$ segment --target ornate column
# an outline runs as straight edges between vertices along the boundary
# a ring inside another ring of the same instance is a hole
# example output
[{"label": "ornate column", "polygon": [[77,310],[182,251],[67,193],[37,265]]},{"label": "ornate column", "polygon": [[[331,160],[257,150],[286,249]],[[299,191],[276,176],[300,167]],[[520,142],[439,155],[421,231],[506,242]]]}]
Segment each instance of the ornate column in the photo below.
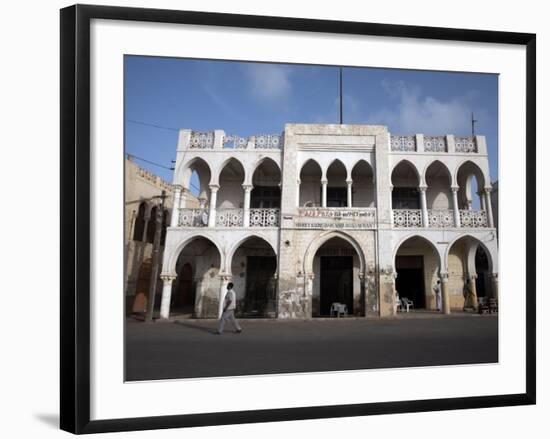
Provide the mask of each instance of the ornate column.
[{"label": "ornate column", "polygon": [[448,289],[448,283],[449,277],[448,273],[440,273],[441,282],[442,306],[442,313],[446,314],[450,314],[451,313],[450,308],[450,301]]},{"label": "ornate column", "polygon": [[477,289],[476,284],[477,274],[473,274],[469,276],[470,281],[470,285],[473,295],[473,304],[472,304],[475,310],[477,310],[478,304],[477,293]]},{"label": "ornate column", "polygon": [[359,277],[360,287],[360,309],[361,307],[360,314],[361,316],[366,317],[367,315],[367,299],[366,282],[366,277],[367,276],[362,273],[361,273],[357,276]]},{"label": "ornate column", "polygon": [[485,211],[486,210],[485,199],[484,192],[481,192],[481,191],[477,193],[479,197],[480,201],[480,206],[481,210]]},{"label": "ornate column", "polygon": [[253,188],[253,186],[248,184],[243,184],[242,186],[244,190],[244,198],[243,227],[249,227],[250,223],[250,205],[251,191]]},{"label": "ornate column", "polygon": [[347,207],[350,208],[352,207],[352,185],[353,181],[351,180],[346,180],[347,188]]},{"label": "ornate column", "polygon": [[182,188],[183,187],[179,185],[175,185],[174,188],[174,192],[172,212],[170,227],[176,227],[178,226],[179,218],[179,210]]},{"label": "ornate column", "polygon": [[322,207],[327,207],[327,189],[328,181],[326,180],[321,180],[322,188]]},{"label": "ornate column", "polygon": [[209,212],[208,227],[215,227],[216,223],[216,209],[217,197],[217,193],[219,189],[219,185],[214,184],[209,186],[211,191],[210,201],[209,206]]},{"label": "ornate column", "polygon": [[220,281],[219,299],[218,312],[218,318],[220,318],[223,311],[223,303],[227,289],[227,284],[231,281],[232,277],[233,276],[223,273],[219,275]]},{"label": "ornate column", "polygon": [[490,228],[494,228],[494,222],[492,209],[491,198],[490,199],[491,188],[486,188],[484,189],[485,195],[485,201],[487,216],[488,221],[488,225]]},{"label": "ornate column", "polygon": [[427,201],[426,197],[427,187],[425,186],[421,186],[419,187],[420,195],[420,200],[422,215],[422,226],[426,228],[429,227],[429,220],[427,206]]},{"label": "ornate column", "polygon": [[499,296],[499,288],[498,273],[493,273],[489,276],[491,277],[492,287],[492,293],[491,298],[497,299],[498,302]]},{"label": "ornate column", "polygon": [[161,302],[161,306],[160,315],[163,320],[169,318],[171,297],[172,287],[172,283],[176,276],[168,274],[162,274],[160,277],[163,282],[163,286]]},{"label": "ornate column", "polygon": [[461,227],[460,220],[460,215],[458,205],[458,192],[459,188],[457,187],[451,187],[453,204],[453,208],[454,224],[456,228]]}]

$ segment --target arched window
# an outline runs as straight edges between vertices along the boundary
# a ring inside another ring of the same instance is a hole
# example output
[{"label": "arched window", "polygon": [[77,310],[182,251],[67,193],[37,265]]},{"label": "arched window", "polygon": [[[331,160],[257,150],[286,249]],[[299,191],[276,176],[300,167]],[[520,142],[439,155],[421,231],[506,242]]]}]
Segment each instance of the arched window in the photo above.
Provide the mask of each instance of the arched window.
[{"label": "arched window", "polygon": [[145,214],[146,206],[144,202],[139,205],[137,217],[136,216],[135,221],[133,239],[135,241],[143,241],[143,236],[145,224]]}]

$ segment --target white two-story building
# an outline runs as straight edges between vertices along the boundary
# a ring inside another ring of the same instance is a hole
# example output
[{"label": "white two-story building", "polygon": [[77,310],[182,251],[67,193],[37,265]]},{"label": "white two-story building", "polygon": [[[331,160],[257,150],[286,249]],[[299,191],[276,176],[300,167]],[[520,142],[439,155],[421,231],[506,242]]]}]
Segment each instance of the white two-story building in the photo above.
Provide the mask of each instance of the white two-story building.
[{"label": "white two-story building", "polygon": [[[217,318],[228,281],[234,283],[238,298],[238,314],[242,317],[305,318],[330,316],[332,303],[345,304],[349,315],[385,317],[395,314],[396,291],[413,302],[415,309],[435,310],[434,284],[440,279],[444,314],[464,307],[463,285],[470,278],[475,296],[498,297],[498,247],[490,199],[491,182],[485,137],[430,136],[420,134],[404,136],[391,134],[384,125],[324,125],[286,124],[283,134],[246,137],[228,136],[223,130],[205,133],[180,130],[174,179],[173,211],[166,238],[161,277],[163,281],[161,317],[168,318],[175,302],[192,303],[192,317]],[[192,182],[199,181],[199,207],[189,207],[183,194],[188,193]]]}]

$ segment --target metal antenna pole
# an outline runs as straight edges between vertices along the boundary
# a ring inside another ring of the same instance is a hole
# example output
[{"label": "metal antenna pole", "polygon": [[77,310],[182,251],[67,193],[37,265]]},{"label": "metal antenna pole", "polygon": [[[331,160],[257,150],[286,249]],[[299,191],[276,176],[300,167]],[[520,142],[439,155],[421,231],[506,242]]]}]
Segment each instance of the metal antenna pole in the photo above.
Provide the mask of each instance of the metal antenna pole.
[{"label": "metal antenna pole", "polygon": [[471,119],[472,133],[472,137],[476,136],[475,135],[475,124],[477,121],[478,120],[474,119],[474,114],[472,111],[471,115]]},{"label": "metal antenna pole", "polygon": [[340,67],[339,70],[339,82],[340,102],[340,124],[343,124],[343,103],[342,84],[342,67]]}]

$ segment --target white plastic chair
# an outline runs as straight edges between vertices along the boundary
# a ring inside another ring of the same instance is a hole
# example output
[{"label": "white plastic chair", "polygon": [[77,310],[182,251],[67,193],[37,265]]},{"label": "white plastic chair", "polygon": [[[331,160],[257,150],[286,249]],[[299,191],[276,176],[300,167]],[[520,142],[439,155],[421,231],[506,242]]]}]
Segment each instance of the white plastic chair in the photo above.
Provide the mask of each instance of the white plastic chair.
[{"label": "white plastic chair", "polygon": [[413,301],[405,297],[401,298],[402,305],[405,309],[406,307],[406,312],[408,313],[410,308],[414,308],[414,306]]}]

